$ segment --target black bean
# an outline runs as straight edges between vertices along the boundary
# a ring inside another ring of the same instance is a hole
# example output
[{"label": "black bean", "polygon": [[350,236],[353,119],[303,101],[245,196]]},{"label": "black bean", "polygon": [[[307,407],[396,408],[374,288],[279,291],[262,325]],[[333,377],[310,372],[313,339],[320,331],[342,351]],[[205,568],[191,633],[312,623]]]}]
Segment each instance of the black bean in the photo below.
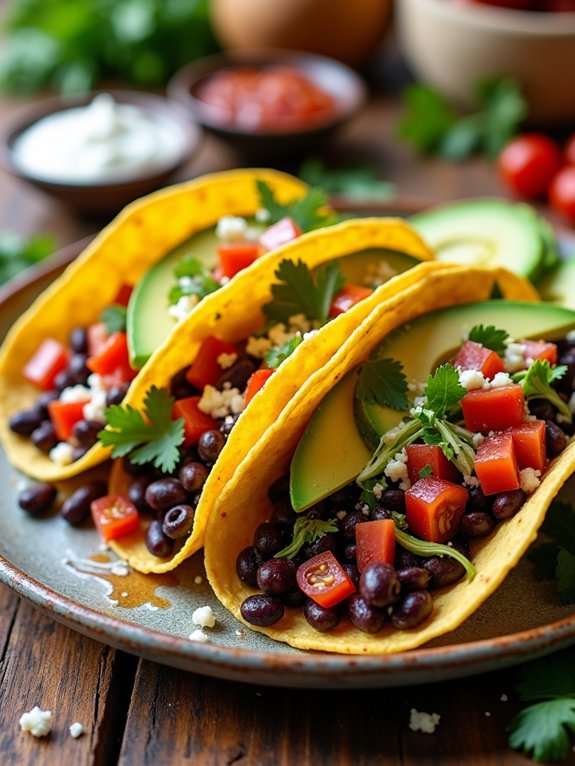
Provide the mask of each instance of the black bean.
[{"label": "black bean", "polygon": [[173,540],[165,535],[162,528],[162,522],[157,519],[153,519],[147,529],[145,541],[147,549],[155,556],[160,557],[166,557],[171,553],[173,546]]},{"label": "black bean", "polygon": [[113,386],[109,389],[106,394],[106,401],[105,399],[106,406],[110,406],[117,405],[121,404],[126,395],[129,387],[129,383],[124,383]]},{"label": "black bean", "polygon": [[341,610],[335,607],[327,608],[320,605],[309,598],[306,602],[303,608],[303,613],[306,620],[311,627],[320,632],[327,632],[336,627],[340,620],[341,614]]},{"label": "black bean", "polygon": [[236,414],[227,415],[224,421],[220,424],[219,430],[222,435],[227,438],[240,417],[241,413],[234,413]]},{"label": "black bean", "polygon": [[175,540],[185,538],[191,531],[194,523],[195,511],[190,505],[184,504],[180,504],[169,509],[164,517],[162,525],[162,530],[166,536]]},{"label": "black bean", "polygon": [[280,597],[285,606],[293,608],[297,608],[301,609],[305,603],[307,598],[305,594],[297,586],[292,589]]},{"label": "black bean", "polygon": [[86,485],[80,487],[71,494],[64,502],[61,509],[61,513],[67,522],[73,525],[81,524],[91,513],[91,502],[107,494],[107,487],[105,482],[99,480],[95,480]]},{"label": "black bean", "polygon": [[397,629],[408,629],[418,626],[430,616],[433,610],[433,599],[427,590],[416,590],[408,593],[402,598],[394,608],[391,617],[392,625]]},{"label": "black bean", "polygon": [[268,498],[274,503],[283,500],[289,492],[290,479],[289,474],[284,474],[274,481],[268,488]]},{"label": "black bean", "polygon": [[47,510],[52,504],[56,498],[57,494],[56,488],[52,485],[47,483],[41,482],[25,488],[20,494],[18,498],[18,503],[21,508],[32,515],[37,515]]},{"label": "black bean", "polygon": [[41,415],[43,419],[49,419],[48,406],[49,403],[59,398],[57,390],[43,391],[35,400],[32,408]]},{"label": "black bean", "polygon": [[381,608],[385,607],[396,602],[399,598],[401,590],[401,584],[396,571],[391,565],[383,562],[374,562],[367,565],[361,573],[359,581],[359,591],[368,605]]},{"label": "black bean", "polygon": [[345,563],[341,565],[343,569],[347,575],[351,580],[356,587],[358,586],[359,582],[360,574],[358,569],[356,565],[352,563],[349,564]]},{"label": "black bean", "polygon": [[297,568],[293,561],[285,557],[279,557],[270,559],[262,563],[257,572],[257,582],[262,591],[271,595],[280,596],[285,594],[294,588],[296,584],[296,578]]},{"label": "black bean", "polygon": [[495,520],[492,514],[479,511],[474,511],[463,515],[460,526],[460,532],[464,535],[471,538],[478,538],[486,536],[492,532],[495,526]]},{"label": "black bean", "polygon": [[369,517],[365,515],[362,511],[352,511],[347,513],[341,522],[341,529],[344,539],[350,542],[355,542],[355,528],[357,524],[365,522],[369,520]]},{"label": "black bean", "polygon": [[299,515],[293,510],[289,497],[285,496],[283,499],[275,501],[269,520],[283,527],[292,528]]},{"label": "black bean", "polygon": [[264,627],[270,626],[278,622],[283,616],[285,612],[284,605],[280,599],[266,594],[258,594],[246,598],[241,605],[240,610],[243,618],[249,623],[257,626]]},{"label": "black bean", "polygon": [[336,511],[352,509],[357,501],[357,486],[354,484],[350,484],[345,486],[334,493],[328,498],[330,508]]},{"label": "black bean", "polygon": [[555,412],[552,404],[548,400],[542,399],[534,399],[528,402],[528,407],[530,414],[541,420],[549,420],[553,419]]},{"label": "black bean", "polygon": [[409,567],[398,570],[397,572],[401,585],[403,591],[409,591],[429,588],[430,574],[424,567]]},{"label": "black bean", "polygon": [[186,375],[189,368],[185,368],[174,375],[170,384],[170,392],[176,399],[180,399],[190,397],[200,392],[186,379]]},{"label": "black bean", "polygon": [[256,529],[254,533],[253,543],[255,548],[261,553],[264,558],[269,558],[282,549],[285,545],[283,532],[280,526],[271,522],[262,522]]},{"label": "black bean", "polygon": [[122,460],[122,464],[123,470],[127,473],[132,476],[139,476],[147,474],[149,472],[150,466],[149,464],[136,464],[131,461],[129,456],[125,456]]},{"label": "black bean", "polygon": [[562,391],[568,394],[572,392],[574,386],[575,376],[575,349],[571,348],[566,350],[563,354],[559,355],[557,362],[558,365],[565,365],[567,369],[566,373],[560,378],[555,381],[553,385],[558,391]]},{"label": "black bean", "polygon": [[430,581],[429,586],[431,589],[444,587],[460,580],[465,575],[465,569],[460,563],[450,556],[434,556],[424,559],[422,565],[430,573]]},{"label": "black bean", "polygon": [[558,456],[565,448],[567,443],[567,439],[565,434],[557,424],[550,420],[546,420],[545,435],[545,440],[547,455],[550,459]]},{"label": "black bean", "polygon": [[152,509],[161,513],[172,507],[186,502],[188,496],[180,481],[176,479],[167,477],[151,482],[148,486],[145,493],[145,500]]},{"label": "black bean", "polygon": [[350,543],[345,546],[344,551],[344,556],[345,560],[350,562],[355,563],[357,559],[357,545],[354,543]]},{"label": "black bean", "polygon": [[88,350],[88,338],[86,329],[78,326],[73,328],[70,332],[69,336],[68,343],[74,353],[86,353]]},{"label": "black bean", "polygon": [[202,489],[209,474],[209,469],[203,463],[196,461],[186,462],[180,469],[178,475],[181,483],[186,491],[194,493]]},{"label": "black bean", "polygon": [[471,487],[468,492],[468,496],[466,504],[466,511],[471,512],[490,512],[493,500],[493,496],[486,496],[481,488],[482,487]]},{"label": "black bean", "polygon": [[492,508],[492,512],[496,519],[501,520],[510,518],[518,512],[525,502],[526,498],[526,493],[519,489],[501,493],[496,496],[493,502]]},{"label": "black bean", "polygon": [[31,436],[32,432],[40,426],[43,420],[42,414],[34,410],[24,410],[14,413],[9,419],[9,427],[13,432],[23,436]]},{"label": "black bean", "polygon": [[387,508],[381,506],[377,506],[371,510],[370,515],[370,520],[384,520],[392,518],[392,511]]},{"label": "black bean", "polygon": [[63,370],[57,374],[54,379],[54,385],[56,389],[60,392],[65,388],[73,386],[77,383],[74,378],[67,370]]},{"label": "black bean", "polygon": [[392,511],[399,513],[405,513],[405,494],[401,490],[393,489],[388,489],[383,492],[378,504]]},{"label": "black bean", "polygon": [[72,429],[72,435],[74,440],[80,445],[87,447],[93,446],[98,440],[98,434],[104,427],[102,423],[90,420],[81,419],[75,423]]},{"label": "black bean", "polygon": [[249,586],[257,588],[257,571],[262,559],[259,553],[252,545],[243,549],[238,555],[236,561],[236,571],[240,579]]},{"label": "black bean", "polygon": [[419,567],[421,564],[421,559],[415,554],[409,551],[401,546],[397,545],[395,552],[394,565],[397,570],[413,567]]},{"label": "black bean", "polygon": [[70,358],[68,365],[67,372],[75,382],[75,384],[85,384],[91,372],[86,365],[87,359],[87,354],[77,353]]},{"label": "black bean", "polygon": [[30,437],[32,442],[37,448],[46,453],[48,453],[57,444],[59,440],[56,434],[54,427],[50,421],[47,420],[42,422],[40,426],[33,431]]},{"label": "black bean", "polygon": [[72,457],[72,461],[75,462],[81,458],[89,451],[89,447],[83,446],[78,446],[73,448]]},{"label": "black bean", "polygon": [[209,464],[215,463],[225,444],[226,440],[224,435],[218,430],[213,429],[205,432],[200,436],[198,443],[198,452],[200,459]]},{"label": "black bean", "polygon": [[223,372],[217,380],[215,384],[216,388],[221,390],[225,383],[230,383],[231,388],[236,388],[242,391],[246,388],[248,380],[258,367],[258,363],[247,357],[243,357],[236,360],[233,365]]},{"label": "black bean", "polygon": [[316,539],[313,543],[304,546],[303,551],[306,558],[311,558],[326,551],[331,551],[337,557],[336,553],[338,548],[338,537],[333,533],[327,533]]},{"label": "black bean", "polygon": [[128,491],[128,498],[136,507],[139,511],[144,513],[152,511],[145,499],[145,492],[151,481],[147,476],[134,477],[136,478],[129,484]]},{"label": "black bean", "polygon": [[383,628],[386,622],[386,615],[385,611],[369,605],[359,593],[354,593],[348,599],[346,605],[348,618],[352,624],[360,630],[371,634],[378,632]]}]

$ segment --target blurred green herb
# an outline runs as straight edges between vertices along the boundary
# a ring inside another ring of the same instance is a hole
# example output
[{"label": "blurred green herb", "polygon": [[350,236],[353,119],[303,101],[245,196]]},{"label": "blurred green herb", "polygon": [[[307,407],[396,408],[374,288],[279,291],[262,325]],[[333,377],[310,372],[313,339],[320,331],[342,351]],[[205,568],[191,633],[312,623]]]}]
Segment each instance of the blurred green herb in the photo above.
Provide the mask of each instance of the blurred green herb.
[{"label": "blurred green herb", "polygon": [[40,262],[53,253],[56,243],[54,237],[47,235],[38,235],[27,240],[14,232],[0,232],[0,283],[6,282],[28,267]]},{"label": "blurred green herb", "polygon": [[399,125],[399,136],[422,153],[436,155],[452,161],[460,161],[477,152],[494,159],[504,146],[518,131],[521,123],[527,113],[526,102],[516,81],[510,78],[492,79],[481,81],[474,90],[476,111],[466,115],[460,115],[440,92],[431,86],[416,84],[409,87],[405,93],[406,112]]},{"label": "blurred green herb", "polygon": [[327,194],[342,195],[352,199],[367,201],[373,200],[384,201],[391,199],[396,191],[393,184],[379,179],[372,168],[365,166],[355,166],[346,168],[328,169],[320,158],[309,158],[302,164],[298,175],[312,187],[321,187]]},{"label": "blurred green herb", "polygon": [[575,511],[569,504],[559,501],[554,501],[548,511],[541,530],[544,539],[536,544],[527,555],[534,564],[534,573],[537,580],[556,580],[558,593],[563,603],[575,603]]},{"label": "blurred green herb", "polygon": [[65,93],[86,91],[106,78],[116,78],[143,86],[163,84],[175,70],[187,62],[218,50],[209,22],[209,0],[11,0],[5,18],[5,38],[0,59],[0,87],[13,92],[30,93],[49,86]]}]

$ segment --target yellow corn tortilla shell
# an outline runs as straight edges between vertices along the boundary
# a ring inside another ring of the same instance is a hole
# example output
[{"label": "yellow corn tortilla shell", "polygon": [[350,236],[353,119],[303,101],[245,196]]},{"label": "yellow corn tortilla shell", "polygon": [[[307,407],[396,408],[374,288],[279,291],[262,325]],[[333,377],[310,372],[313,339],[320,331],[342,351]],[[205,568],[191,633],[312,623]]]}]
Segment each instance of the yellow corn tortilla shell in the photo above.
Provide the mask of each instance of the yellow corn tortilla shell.
[{"label": "yellow corn tortilla shell", "polygon": [[[283,259],[300,260],[311,268],[350,254],[372,248],[386,248],[399,251],[423,260],[431,258],[431,253],[415,231],[401,219],[368,218],[349,221],[305,235],[258,260],[256,264],[243,272],[234,282],[203,300],[186,320],[181,323],[162,347],[158,349],[140,373],[125,402],[139,409],[150,386],[166,387],[175,373],[192,362],[205,338],[212,335],[233,344],[245,339],[264,325],[265,318],[260,308],[271,299],[271,285],[276,280],[274,273]],[[204,485],[196,511],[193,530],[181,548],[165,559],[153,556],[145,546],[145,521],[138,533],[111,542],[114,551],[141,572],[165,572],[172,569],[203,546],[205,525],[218,496],[250,449],[276,420],[307,379],[325,364],[340,349],[357,326],[382,302],[420,279],[431,270],[444,271],[449,265],[425,262],[392,278],[347,312],[334,319],[317,333],[303,341],[254,398],[234,427],[219,458]],[[110,492],[124,494],[130,480],[117,460],[112,470],[109,486]],[[516,286],[523,296],[529,289],[521,278],[516,278]]]},{"label": "yellow corn tortilla shell", "polygon": [[[348,372],[362,363],[388,333],[419,315],[448,306],[488,299],[495,278],[506,298],[529,299],[529,290],[520,296],[521,284],[507,273],[498,273],[477,267],[454,266],[449,270],[438,270],[435,264],[426,264],[427,274],[420,280],[381,304],[358,326],[344,346],[317,373],[310,376],[273,425],[253,448],[222,491],[207,524],[205,539],[205,559],[207,575],[216,596],[242,622],[240,608],[242,601],[255,592],[239,580],[236,573],[236,559],[241,550],[251,545],[256,526],[269,518],[271,506],[267,493],[269,485],[288,472],[293,453],[311,416],[328,391]],[[289,610],[279,623],[267,628],[249,627],[298,648],[353,654],[376,654],[398,652],[414,648],[456,628],[496,589],[533,541],[549,504],[575,466],[575,444],[570,446],[549,468],[541,484],[515,517],[498,525],[493,535],[474,546],[472,558],[478,572],[471,582],[466,580],[434,594],[434,612],[426,622],[415,629],[399,631],[389,627],[374,635],[368,635],[343,622],[330,633],[320,633],[308,625],[301,611]]]},{"label": "yellow corn tortilla shell", "polygon": [[97,444],[80,459],[65,467],[57,465],[27,439],[11,432],[7,420],[15,412],[29,408],[39,394],[38,389],[23,378],[22,369],[44,338],[51,337],[66,343],[71,329],[76,326],[86,326],[98,321],[101,310],[111,304],[122,284],[134,285],[151,266],[192,235],[214,225],[224,215],[253,216],[261,204],[256,185],[257,178],[266,181],[280,202],[285,203],[304,196],[308,187],[302,181],[285,174],[263,168],[216,173],[159,191],[129,205],[102,231],[86,249],[13,325],[0,351],[0,437],[9,460],[16,468],[38,480],[55,481],[76,475],[108,458],[110,451]]}]

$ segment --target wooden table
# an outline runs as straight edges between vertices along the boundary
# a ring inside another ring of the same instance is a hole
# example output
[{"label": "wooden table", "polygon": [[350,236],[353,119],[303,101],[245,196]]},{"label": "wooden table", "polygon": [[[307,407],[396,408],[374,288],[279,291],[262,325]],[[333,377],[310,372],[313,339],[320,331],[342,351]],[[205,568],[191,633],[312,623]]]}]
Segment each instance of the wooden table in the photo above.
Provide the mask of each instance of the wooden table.
[{"label": "wooden table", "polygon": [[[507,670],[467,679],[399,689],[332,691],[280,689],[239,684],[195,675],[145,661],[87,639],[43,616],[5,587],[0,587],[0,763],[4,766],[31,764],[154,766],[187,763],[204,766],[225,766],[232,763],[263,766],[354,764],[358,766],[385,766],[393,764],[491,766],[517,766],[531,762],[508,748],[505,729],[520,706],[514,691],[515,670]],[[457,165],[419,158],[395,138],[399,106],[397,60],[390,58],[372,76],[372,99],[363,113],[340,134],[325,156],[327,163],[345,157],[354,162],[371,164],[382,178],[395,182],[400,195],[432,202],[466,196],[504,194],[492,166],[480,159]],[[82,218],[40,193],[2,173],[0,177],[0,228],[31,234],[42,230],[56,233],[62,246],[95,231],[102,222]],[[242,163],[234,153],[209,140],[181,177],[185,178]],[[19,731],[18,717],[35,704],[55,711],[51,737],[41,740]],[[434,735],[409,730],[410,708],[442,715]],[[84,724],[85,735],[72,740],[67,729],[74,720]],[[0,119],[10,115],[19,107],[14,101],[0,101]]]}]

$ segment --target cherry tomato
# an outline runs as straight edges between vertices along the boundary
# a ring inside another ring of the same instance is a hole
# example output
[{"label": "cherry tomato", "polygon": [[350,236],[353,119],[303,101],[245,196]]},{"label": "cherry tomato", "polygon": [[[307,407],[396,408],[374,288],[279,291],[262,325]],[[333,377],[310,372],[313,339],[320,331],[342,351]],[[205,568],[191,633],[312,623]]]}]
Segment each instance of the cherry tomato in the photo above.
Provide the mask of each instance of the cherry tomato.
[{"label": "cherry tomato", "polygon": [[139,515],[137,509],[128,499],[121,495],[112,494],[104,496],[92,501],[91,506],[91,512],[96,527],[102,538],[106,541],[120,537],[137,531],[139,527]]},{"label": "cherry tomato", "polygon": [[549,200],[552,207],[569,221],[575,225],[575,165],[570,165],[563,168],[556,174],[551,183],[549,190]]},{"label": "cherry tomato", "polygon": [[322,606],[329,608],[342,601],[354,592],[356,588],[331,551],[326,551],[302,563],[297,571],[297,582],[300,589],[310,598]]},{"label": "cherry tomato", "polygon": [[561,166],[562,162],[560,150],[552,140],[541,134],[532,133],[521,135],[511,140],[504,148],[498,157],[498,169],[503,178],[510,188],[520,195],[529,198],[536,198],[545,195],[552,179]]}]

